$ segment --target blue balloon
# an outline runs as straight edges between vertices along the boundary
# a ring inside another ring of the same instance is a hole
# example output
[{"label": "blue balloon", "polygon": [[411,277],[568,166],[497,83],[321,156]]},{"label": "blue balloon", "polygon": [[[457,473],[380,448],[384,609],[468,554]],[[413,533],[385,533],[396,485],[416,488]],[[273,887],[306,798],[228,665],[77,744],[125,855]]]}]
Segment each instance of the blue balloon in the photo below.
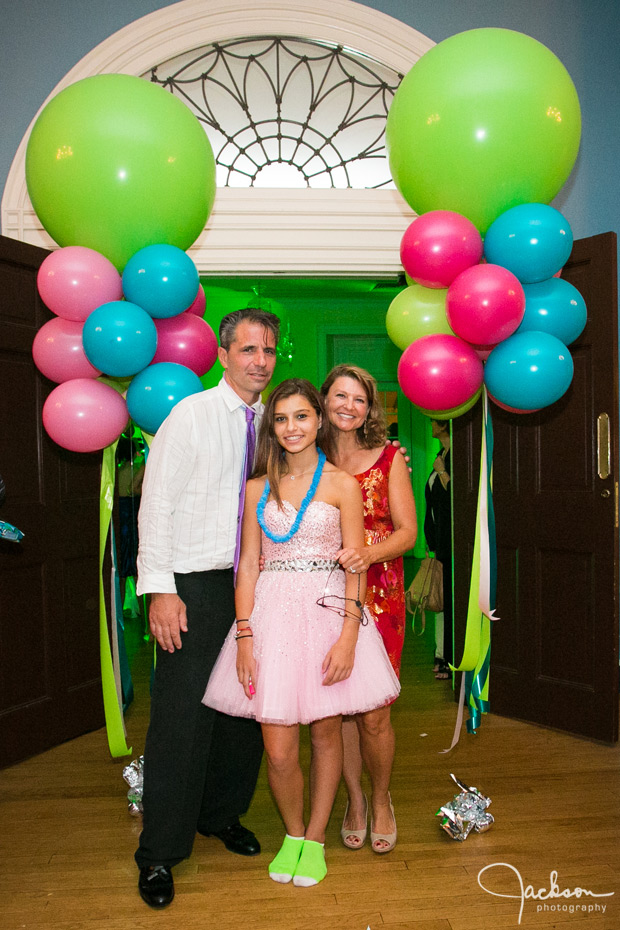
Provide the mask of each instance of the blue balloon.
[{"label": "blue balloon", "polygon": [[126,400],[129,413],[133,420],[146,432],[154,434],[176,404],[186,396],[204,391],[201,380],[192,370],[183,365],[170,362],[162,362],[151,365],[142,371],[133,379],[128,388]]},{"label": "blue balloon", "polygon": [[504,212],[489,226],[484,243],[484,253],[489,263],[501,265],[511,271],[523,284],[543,281],[550,278],[565,265],[572,251],[573,235],[570,226],[561,213],[551,206],[539,203],[530,203],[516,206]]},{"label": "blue balloon", "polygon": [[533,411],[547,406],[558,400],[569,388],[573,375],[573,362],[569,349],[557,338],[549,333],[533,331],[513,334],[493,349],[485,364],[484,380],[490,394],[504,404],[522,411]]},{"label": "blue balloon", "polygon": [[546,281],[524,285],[523,288],[526,298],[525,312],[523,320],[516,332],[535,331],[547,332],[561,340],[565,345],[569,345],[577,339],[585,327],[587,320],[586,304],[581,294],[573,285],[561,278],[552,278]]},{"label": "blue balloon", "polygon": [[175,316],[186,310],[197,296],[199,285],[199,276],[195,264],[185,252],[176,246],[164,244],[149,245],[135,253],[126,264],[122,277],[123,292],[126,298],[140,306],[154,318],[167,318]]},{"label": "blue balloon", "polygon": [[128,301],[111,301],[100,306],[88,316],[83,326],[82,337],[84,351],[90,363],[107,375],[118,377],[125,377],[133,375],[145,368],[153,359],[157,346],[157,331],[154,321],[142,308]]}]

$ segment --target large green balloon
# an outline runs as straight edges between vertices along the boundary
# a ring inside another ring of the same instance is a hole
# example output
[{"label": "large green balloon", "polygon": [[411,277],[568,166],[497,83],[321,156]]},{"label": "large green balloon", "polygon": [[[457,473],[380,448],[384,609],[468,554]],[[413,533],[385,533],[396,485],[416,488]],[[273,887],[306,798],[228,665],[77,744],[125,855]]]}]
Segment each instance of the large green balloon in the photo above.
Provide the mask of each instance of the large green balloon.
[{"label": "large green balloon", "polygon": [[451,210],[467,216],[483,234],[497,216],[516,204],[552,201],[567,179],[577,157],[581,128],[580,106],[574,84],[560,60],[541,43],[519,32],[495,28],[483,28],[456,34],[429,50],[405,76],[393,100],[387,120],[386,138],[393,181],[408,204],[419,214],[436,209]]},{"label": "large green balloon", "polygon": [[454,335],[446,317],[446,301],[447,289],[428,288],[418,284],[412,284],[399,293],[392,301],[386,314],[386,328],[389,337],[394,344],[404,351],[415,340],[424,336],[441,333]]},{"label": "large green balloon", "polygon": [[26,176],[29,195],[43,226],[60,246],[79,245],[94,249],[109,258],[120,271],[135,252],[147,245],[166,243],[186,250],[203,230],[215,197],[215,165],[211,146],[200,123],[184,103],[159,86],[139,78],[121,74],[107,74],[87,78],[65,88],[46,105],[34,125],[26,152]]}]

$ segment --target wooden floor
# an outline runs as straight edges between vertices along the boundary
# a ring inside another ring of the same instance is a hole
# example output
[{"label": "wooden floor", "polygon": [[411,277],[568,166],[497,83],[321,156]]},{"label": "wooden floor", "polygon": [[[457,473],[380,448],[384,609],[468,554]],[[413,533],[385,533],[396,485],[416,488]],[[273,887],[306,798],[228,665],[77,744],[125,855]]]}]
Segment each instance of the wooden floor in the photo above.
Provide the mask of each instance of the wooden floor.
[{"label": "wooden floor", "polygon": [[[247,859],[229,854],[217,840],[197,837],[192,858],[175,868],[176,900],[163,913],[148,910],[136,890],[137,873],[132,857],[140,830],[140,820],[128,815],[122,769],[128,760],[110,760],[104,731],[92,733],[0,773],[0,930],[192,930],[198,928],[225,930],[354,930],[499,930],[518,926],[521,888],[531,885],[538,897],[524,900],[521,928],[587,930],[620,930],[620,750],[491,715],[485,718],[477,736],[463,734],[459,745],[448,757],[438,752],[450,744],[456,711],[448,684],[433,679],[429,641],[408,636],[403,667],[403,694],[393,709],[398,743],[392,791],[400,837],[395,852],[380,858],[368,848],[347,852],[338,839],[343,797],[339,794],[327,837],[328,876],[318,887],[306,889],[277,885],[267,878],[267,864],[281,842],[282,830],[263,773],[246,823],[256,831],[264,847],[258,858]],[[456,842],[441,830],[435,812],[454,795],[450,772],[489,795],[496,821],[490,831]],[[137,696],[125,719],[135,758],[143,747],[147,708],[147,647],[141,646],[133,660]],[[556,895],[545,900],[552,870],[557,872]],[[479,870],[491,866],[480,878],[495,896],[478,886]],[[578,888],[594,893],[608,897],[575,896]]]}]

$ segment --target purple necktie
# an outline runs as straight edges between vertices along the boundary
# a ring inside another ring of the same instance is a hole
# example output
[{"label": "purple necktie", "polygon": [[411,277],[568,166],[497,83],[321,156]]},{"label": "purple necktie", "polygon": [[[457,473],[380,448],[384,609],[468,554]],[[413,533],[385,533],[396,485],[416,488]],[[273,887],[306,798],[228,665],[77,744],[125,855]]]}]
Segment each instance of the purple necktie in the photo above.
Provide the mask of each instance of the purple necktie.
[{"label": "purple necktie", "polygon": [[246,443],[242,477],[239,495],[238,517],[235,552],[234,559],[234,572],[236,576],[239,560],[241,541],[241,535],[244,507],[246,483],[252,471],[254,459],[255,443],[256,439],[254,421],[256,411],[249,407],[245,407],[246,431]]}]

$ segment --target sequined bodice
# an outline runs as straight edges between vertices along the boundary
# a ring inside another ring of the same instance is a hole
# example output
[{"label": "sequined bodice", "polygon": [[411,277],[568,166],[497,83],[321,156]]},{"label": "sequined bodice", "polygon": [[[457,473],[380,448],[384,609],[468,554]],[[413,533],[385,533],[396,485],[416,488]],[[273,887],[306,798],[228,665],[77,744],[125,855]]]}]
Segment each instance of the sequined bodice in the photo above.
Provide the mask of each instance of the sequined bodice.
[{"label": "sequined bodice", "polygon": [[[262,533],[262,554],[265,559],[276,560],[310,558],[332,558],[341,547],[340,510],[327,502],[312,500],[308,507],[297,532],[289,541],[282,543],[275,543]],[[278,534],[285,534],[289,529],[297,514],[296,508],[287,501],[283,501],[283,510],[279,510],[275,501],[269,500],[265,506],[265,522],[269,529]]]}]

